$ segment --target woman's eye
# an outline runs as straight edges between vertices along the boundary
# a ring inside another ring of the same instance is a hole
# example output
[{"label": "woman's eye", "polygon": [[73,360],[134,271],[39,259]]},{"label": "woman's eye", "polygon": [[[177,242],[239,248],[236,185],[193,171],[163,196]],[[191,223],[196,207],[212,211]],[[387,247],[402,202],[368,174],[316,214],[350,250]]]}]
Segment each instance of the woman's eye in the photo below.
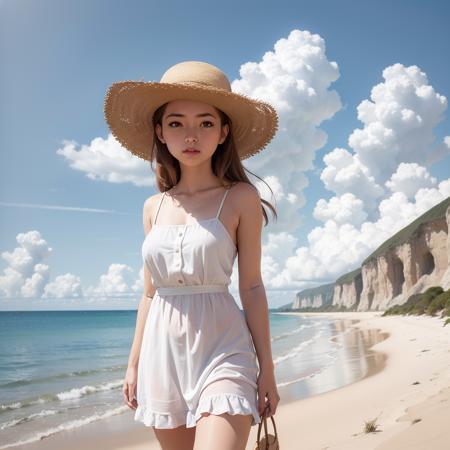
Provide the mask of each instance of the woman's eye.
[{"label": "woman's eye", "polygon": [[[206,127],[208,128],[214,126],[214,123],[210,121],[204,121],[203,120],[202,125],[207,124]],[[168,126],[173,128],[173,125],[176,124],[177,126],[182,124],[178,121],[173,121],[168,123]]]}]

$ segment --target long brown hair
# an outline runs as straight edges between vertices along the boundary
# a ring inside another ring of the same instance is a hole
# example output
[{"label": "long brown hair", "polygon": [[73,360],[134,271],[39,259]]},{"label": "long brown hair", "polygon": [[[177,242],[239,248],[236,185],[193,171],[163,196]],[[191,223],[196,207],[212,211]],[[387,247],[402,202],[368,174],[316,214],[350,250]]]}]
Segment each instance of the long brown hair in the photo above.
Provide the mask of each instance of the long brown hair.
[{"label": "long brown hair", "polygon": [[[215,107],[220,117],[221,121],[221,126],[228,124],[230,130],[224,142],[218,146],[212,157],[212,171],[217,176],[224,186],[240,181],[253,185],[247,176],[245,171],[249,172],[265,183],[273,195],[273,191],[267,183],[255,174],[244,167],[237,152],[231,130],[231,121],[227,114]],[[156,173],[156,180],[158,188],[162,192],[169,190],[178,183],[181,177],[181,170],[179,162],[168,150],[166,144],[162,143],[157,136],[155,129],[157,124],[162,125],[162,118],[168,103],[167,102],[155,111],[152,120],[155,146],[151,150],[150,158],[152,170]],[[271,203],[261,198],[261,202],[270,208],[276,220],[277,214],[275,209]],[[268,223],[268,216],[263,205],[261,206],[266,226]],[[156,161],[156,171],[153,165],[153,161]]]}]

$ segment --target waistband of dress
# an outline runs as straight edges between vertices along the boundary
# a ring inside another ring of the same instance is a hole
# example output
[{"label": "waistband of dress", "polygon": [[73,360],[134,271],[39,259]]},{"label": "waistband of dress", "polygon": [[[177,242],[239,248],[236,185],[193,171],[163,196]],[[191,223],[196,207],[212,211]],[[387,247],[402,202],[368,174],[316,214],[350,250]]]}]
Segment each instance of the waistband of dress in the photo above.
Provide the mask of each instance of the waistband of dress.
[{"label": "waistband of dress", "polygon": [[200,284],[202,285],[191,285],[179,286],[161,287],[157,287],[156,292],[161,295],[175,295],[186,294],[199,293],[222,292],[229,292],[227,285]]}]

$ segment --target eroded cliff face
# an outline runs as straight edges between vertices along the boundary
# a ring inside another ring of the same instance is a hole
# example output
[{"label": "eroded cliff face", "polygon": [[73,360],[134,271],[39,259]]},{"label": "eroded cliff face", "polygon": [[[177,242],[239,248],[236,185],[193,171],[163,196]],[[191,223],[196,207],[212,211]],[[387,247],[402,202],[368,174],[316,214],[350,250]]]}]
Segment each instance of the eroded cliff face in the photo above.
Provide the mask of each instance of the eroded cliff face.
[{"label": "eroded cliff face", "polygon": [[333,296],[333,290],[334,282],[329,284],[320,286],[316,288],[306,289],[298,293],[292,305],[292,308],[295,309],[311,307],[317,308],[326,305],[331,304]]},{"label": "eroded cliff face", "polygon": [[444,290],[446,290],[450,288],[450,207],[449,207],[446,212],[446,218],[449,234],[448,233],[447,244],[447,252],[449,263],[449,265],[444,273],[444,274],[441,280],[441,285]]},{"label": "eroded cliff face", "polygon": [[343,306],[347,308],[353,308],[354,306],[359,304],[362,290],[362,277],[361,273],[349,281],[341,283],[337,282],[334,286],[334,290],[333,297],[332,301],[333,305],[339,306]]},{"label": "eroded cliff face", "polygon": [[[440,210],[432,208],[430,210],[438,211],[439,216],[427,221],[430,216],[422,215],[417,226],[413,222],[407,238],[398,240],[396,245],[386,240],[385,250],[380,247],[369,259],[364,262],[360,269],[350,273],[334,283],[303,291],[298,294],[292,306],[293,308],[318,307],[331,303],[336,306],[343,306],[361,311],[372,310],[384,310],[394,305],[405,303],[412,294],[423,292],[429,287],[439,285],[445,290],[450,288],[450,239],[449,235],[450,223],[450,197],[437,206]],[[442,208],[448,205],[444,214]]]},{"label": "eroded cliff face", "polygon": [[314,296],[308,296],[302,297],[298,296],[294,302],[294,307],[298,308],[313,307],[321,307],[323,304],[323,299],[321,295],[318,295]]},{"label": "eroded cliff face", "polygon": [[361,311],[370,310],[384,310],[394,305],[405,303],[411,294],[425,291],[430,286],[439,285],[448,271],[450,258],[448,232],[449,226],[448,221],[450,217],[449,208],[445,218],[437,219],[429,223],[421,224],[417,231],[408,241],[387,250],[381,255],[362,265],[362,276],[363,288],[359,305],[357,309]]}]

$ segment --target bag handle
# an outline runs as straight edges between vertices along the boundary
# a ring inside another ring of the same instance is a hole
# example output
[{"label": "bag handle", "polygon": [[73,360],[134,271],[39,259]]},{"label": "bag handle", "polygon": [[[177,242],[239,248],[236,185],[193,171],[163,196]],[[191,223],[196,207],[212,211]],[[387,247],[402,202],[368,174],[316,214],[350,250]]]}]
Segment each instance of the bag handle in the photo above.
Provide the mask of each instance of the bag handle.
[{"label": "bag handle", "polygon": [[[267,422],[265,414],[267,409],[269,408],[269,404],[265,406],[262,416],[262,422],[259,423],[258,431],[257,436],[257,444],[259,447],[260,441],[260,437],[262,425],[264,425],[264,428],[266,440],[266,450],[269,443],[268,441],[268,437]],[[271,416],[272,423],[275,434],[275,441],[277,441],[278,437],[275,422],[273,416]]]}]

